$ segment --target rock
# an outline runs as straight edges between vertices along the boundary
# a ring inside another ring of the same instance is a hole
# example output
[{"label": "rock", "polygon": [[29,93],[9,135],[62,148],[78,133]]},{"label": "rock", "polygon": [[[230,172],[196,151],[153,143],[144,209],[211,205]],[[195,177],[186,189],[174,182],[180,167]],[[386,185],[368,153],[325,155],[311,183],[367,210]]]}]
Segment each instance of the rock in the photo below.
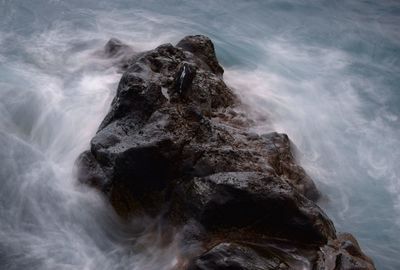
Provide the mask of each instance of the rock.
[{"label": "rock", "polygon": [[318,254],[318,259],[316,263],[315,269],[320,270],[344,270],[348,269],[355,270],[370,270],[375,269],[374,265],[371,259],[364,254],[355,238],[351,234],[346,233],[338,235],[337,239],[330,240],[324,247],[322,247]]},{"label": "rock", "polygon": [[266,140],[265,144],[267,149],[265,155],[267,156],[270,163],[275,169],[278,175],[287,179],[296,187],[298,191],[308,198],[314,201],[319,200],[320,194],[311,178],[307,175],[303,168],[296,163],[293,153],[292,146],[291,142],[286,134],[279,134],[273,131],[273,133],[262,135],[263,139]]},{"label": "rock", "polygon": [[261,255],[251,248],[246,246],[240,245],[236,243],[220,243],[199,257],[189,266],[188,270],[246,270],[289,269],[289,266],[284,261],[274,254],[267,254],[270,256]]},{"label": "rock", "polygon": [[111,38],[106,44],[104,48],[104,52],[106,56],[110,57],[114,57],[118,55],[130,53],[132,53],[132,48],[125,44],[121,41],[115,38]]},{"label": "rock", "polygon": [[78,157],[77,161],[80,165],[77,171],[77,178],[80,183],[87,184],[92,187],[99,189],[105,193],[107,193],[108,187],[107,177],[99,164],[95,158],[90,151],[85,151]]},{"label": "rock", "polygon": [[106,44],[103,49],[102,56],[113,60],[112,62],[119,67],[120,71],[124,72],[129,65],[130,61],[131,63],[137,56],[137,55],[132,47],[115,38],[111,38]]},{"label": "rock", "polygon": [[[176,48],[169,44],[164,44],[152,51],[142,54],[134,63],[130,64],[122,78],[110,111],[101,124],[98,132],[91,142],[91,154],[97,161],[107,179],[102,179],[104,183],[110,183],[110,191],[111,201],[116,203],[118,212],[129,212],[132,208],[131,202],[136,207],[138,203],[133,203],[132,197],[138,199],[147,196],[149,192],[157,193],[164,190],[172,180],[191,173],[189,167],[198,154],[197,149],[202,146],[196,141],[207,141],[210,131],[210,117],[212,110],[223,108],[234,104],[235,97],[231,91],[219,77],[196,66],[197,59],[191,54],[187,56],[181,49]],[[90,171],[94,165],[81,163],[81,167],[86,167]],[[119,191],[128,193],[123,196]],[[90,178],[86,182],[94,182]],[[203,133],[204,137],[200,138]]]},{"label": "rock", "polygon": [[[250,131],[253,122],[243,111],[239,100],[222,79],[223,71],[217,60],[213,44],[206,36],[187,36],[175,46],[167,43],[147,52],[135,53],[120,41],[113,39],[105,46],[105,53],[119,64],[124,72],[109,112],[102,122],[90,145],[90,150],[81,154],[77,161],[78,180],[100,190],[109,201],[120,216],[128,219],[134,215],[162,216],[168,226],[184,228],[182,242],[198,242],[202,248],[192,261],[191,269],[295,269],[302,268],[329,269],[333,265],[347,269],[373,269],[373,265],[353,240],[337,236],[332,222],[315,203],[320,194],[312,180],[296,161],[293,145],[287,135],[278,133],[256,134]],[[190,259],[184,258],[183,265]]]},{"label": "rock", "polygon": [[265,236],[283,239],[293,242],[312,244],[324,244],[330,239],[335,238],[335,230],[333,225],[320,208],[297,192],[294,188],[275,175],[257,172],[228,172],[210,175],[205,177],[196,177],[178,184],[176,192],[173,196],[174,200],[172,211],[184,213],[186,219],[194,218],[210,231],[219,231],[245,228],[250,231],[259,233]]},{"label": "rock", "polygon": [[176,46],[184,50],[192,53],[206,64],[207,64],[210,70],[215,74],[222,77],[224,71],[222,67],[220,66],[216,57],[214,46],[210,39],[204,36],[198,35],[194,36],[188,36],[181,40]]}]

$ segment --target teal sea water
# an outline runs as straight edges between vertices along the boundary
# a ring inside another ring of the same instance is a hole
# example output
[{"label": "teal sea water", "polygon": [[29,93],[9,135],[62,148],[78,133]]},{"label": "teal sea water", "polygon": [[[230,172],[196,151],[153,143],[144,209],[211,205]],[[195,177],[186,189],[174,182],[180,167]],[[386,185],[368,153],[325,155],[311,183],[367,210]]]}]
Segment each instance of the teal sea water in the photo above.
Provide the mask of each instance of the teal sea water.
[{"label": "teal sea water", "polygon": [[299,150],[299,159],[325,196],[320,204],[334,221],[338,230],[350,232],[356,236],[365,252],[373,258],[378,269],[396,270],[400,268],[400,2],[386,0],[376,1],[264,0],[234,1],[222,0],[218,1],[88,0],[0,0],[0,269],[170,269],[177,261],[182,250],[175,242],[167,246],[161,244],[161,237],[148,232],[148,224],[156,221],[135,221],[129,226],[120,224],[105,202],[94,192],[77,187],[73,175],[73,163],[78,154],[85,149],[107,111],[120,76],[108,61],[99,58],[96,52],[113,36],[125,41],[139,51],[152,48],[166,42],[175,43],[186,34],[206,34],[214,40],[219,59],[225,68],[225,80],[240,95],[259,121],[254,129],[258,132],[278,131],[287,133]]}]

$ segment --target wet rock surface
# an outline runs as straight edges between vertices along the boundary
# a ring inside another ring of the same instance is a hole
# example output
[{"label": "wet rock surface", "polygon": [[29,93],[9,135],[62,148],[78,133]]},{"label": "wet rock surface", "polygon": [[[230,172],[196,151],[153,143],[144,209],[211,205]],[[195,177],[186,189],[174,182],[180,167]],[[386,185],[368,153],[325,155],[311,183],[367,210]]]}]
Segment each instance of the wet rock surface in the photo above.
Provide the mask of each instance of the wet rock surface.
[{"label": "wet rock surface", "polygon": [[191,227],[184,234],[183,242],[197,240],[202,248],[192,260],[187,269],[374,269],[372,261],[362,253],[355,239],[350,236],[337,235],[331,221],[315,203],[320,195],[312,180],[296,162],[293,152],[293,146],[287,135],[278,133],[256,134],[249,132],[253,122],[247,118],[236,96],[222,80],[223,68],[219,65],[212,42],[206,36],[187,36],[176,45],[164,44],[151,51],[136,53],[130,47],[115,39],[110,40],[105,47],[105,55],[119,59],[118,65],[124,72],[109,112],[101,124],[97,133],[91,141],[90,149],[81,154],[77,161],[78,180],[100,190],[108,199],[118,214],[125,218],[143,214],[153,216],[161,215],[172,226],[182,226]]},{"label": "wet rock surface", "polygon": [[258,253],[253,249],[246,246],[233,243],[220,243],[196,259],[189,268],[189,270],[207,270],[211,269],[236,270],[253,270],[276,269],[289,269],[289,266],[279,257],[273,254],[262,254]]},{"label": "wet rock surface", "polygon": [[227,231],[244,228],[252,232],[275,238],[288,238],[294,242],[313,244],[324,244],[331,238],[335,238],[335,230],[331,222],[319,208],[278,177],[272,174],[256,172],[225,172],[202,177],[196,177],[178,184],[173,199],[172,211],[182,213],[188,218],[194,218],[209,231],[216,232]]}]

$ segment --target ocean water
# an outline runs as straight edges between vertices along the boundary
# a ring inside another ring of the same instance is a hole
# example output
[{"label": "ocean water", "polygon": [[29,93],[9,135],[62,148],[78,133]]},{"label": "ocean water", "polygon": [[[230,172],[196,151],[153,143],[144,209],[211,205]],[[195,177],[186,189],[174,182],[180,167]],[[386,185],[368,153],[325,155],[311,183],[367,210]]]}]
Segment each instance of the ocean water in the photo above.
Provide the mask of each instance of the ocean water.
[{"label": "ocean water", "polygon": [[320,204],[334,221],[338,230],[354,233],[366,253],[373,258],[378,269],[400,269],[400,8],[399,1],[329,1],[277,0],[221,1],[85,0],[0,0],[0,269],[166,269],[171,269],[191,247],[178,245],[176,240],[167,245],[158,229],[158,220],[133,220],[131,224],[122,224],[97,193],[77,185],[73,175],[73,163],[80,152],[88,148],[89,142],[108,109],[120,76],[111,63],[99,56],[98,52],[111,36],[128,42],[136,50],[146,50],[167,42],[175,43],[187,34],[205,34],[213,39],[219,59],[225,69],[225,80],[242,98],[258,121],[254,130],[259,133],[274,130],[287,133],[298,148],[298,158],[324,195]]}]

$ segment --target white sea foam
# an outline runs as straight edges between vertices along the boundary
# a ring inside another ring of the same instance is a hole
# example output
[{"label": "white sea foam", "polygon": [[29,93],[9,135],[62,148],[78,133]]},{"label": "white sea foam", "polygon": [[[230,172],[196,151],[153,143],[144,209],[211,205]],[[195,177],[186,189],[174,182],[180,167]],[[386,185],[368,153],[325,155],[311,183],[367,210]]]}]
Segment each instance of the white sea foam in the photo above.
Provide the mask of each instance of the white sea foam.
[{"label": "white sea foam", "polygon": [[8,60],[7,65],[2,67],[0,72],[8,76],[1,81],[0,123],[1,161],[0,176],[2,180],[0,221],[0,264],[7,269],[170,269],[183,260],[179,256],[184,250],[174,239],[179,233],[168,242],[157,228],[159,221],[146,218],[134,220],[129,224],[122,224],[97,192],[77,186],[72,174],[73,163],[79,153],[88,148],[90,140],[107,111],[121,76],[108,60],[103,59],[96,54],[111,36],[124,37],[138,50],[149,49],[171,39],[171,33],[160,35],[156,26],[168,20],[163,17],[157,18],[148,13],[135,11],[94,13],[88,10],[79,10],[80,15],[95,16],[96,28],[80,29],[75,27],[76,21],[55,21],[49,29],[27,37],[11,33],[1,39],[0,44],[7,46],[16,43],[24,58],[8,59],[6,54],[2,54],[2,59]]}]

